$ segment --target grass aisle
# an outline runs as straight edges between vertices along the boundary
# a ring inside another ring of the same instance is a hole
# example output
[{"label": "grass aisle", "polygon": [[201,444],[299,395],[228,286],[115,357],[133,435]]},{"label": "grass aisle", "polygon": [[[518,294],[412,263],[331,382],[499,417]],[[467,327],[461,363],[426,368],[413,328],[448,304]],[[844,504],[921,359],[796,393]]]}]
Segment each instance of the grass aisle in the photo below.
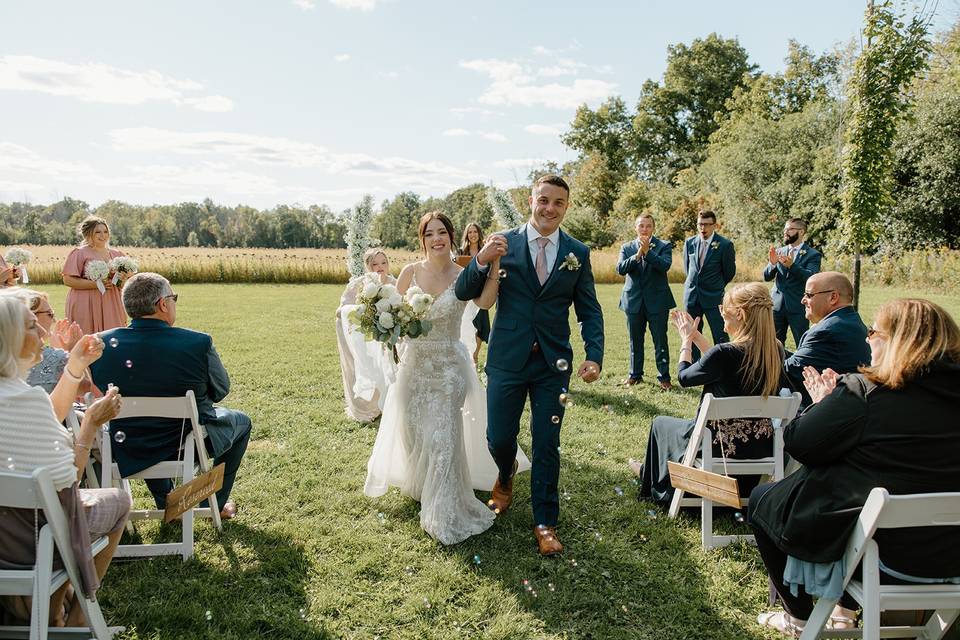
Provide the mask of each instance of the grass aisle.
[{"label": "grass aisle", "polygon": [[[438,546],[419,529],[417,505],[393,491],[374,501],[361,495],[366,466],[376,427],[351,422],[344,416],[333,319],[341,288],[333,285],[179,285],[178,325],[210,332],[232,378],[233,389],[225,404],[251,414],[255,431],[234,492],[240,511],[220,539],[207,521],[198,525],[197,558],[185,564],[176,559],[130,562],[112,566],[100,595],[110,622],[128,627],[127,638],[540,638],[772,638],[753,623],[766,601],[766,578],[755,549],[741,545],[705,554],[699,547],[699,518],[686,516],[673,523],[637,499],[624,461],[642,454],[651,418],[657,414],[693,416],[698,391],[661,392],[649,382],[655,375],[648,341],[646,383],[628,391],[616,386],[626,373],[628,348],[623,316],[617,309],[619,286],[603,285],[598,290],[606,314],[607,356],[601,380],[591,385],[572,381],[574,403],[563,423],[560,537],[568,549],[562,559],[539,559],[532,539],[528,473],[518,478],[515,507],[488,532],[450,549]],[[144,540],[175,539],[180,528],[144,522],[137,529]],[[908,292],[865,291],[865,319],[882,300]],[[960,296],[928,296],[960,318]],[[58,313],[63,309],[64,287],[47,287]],[[720,530],[741,529],[728,514],[717,521]],[[521,445],[530,451],[529,428],[521,429]],[[672,333],[671,364],[676,369],[676,336]],[[582,359],[582,346],[575,338],[576,364]]]}]

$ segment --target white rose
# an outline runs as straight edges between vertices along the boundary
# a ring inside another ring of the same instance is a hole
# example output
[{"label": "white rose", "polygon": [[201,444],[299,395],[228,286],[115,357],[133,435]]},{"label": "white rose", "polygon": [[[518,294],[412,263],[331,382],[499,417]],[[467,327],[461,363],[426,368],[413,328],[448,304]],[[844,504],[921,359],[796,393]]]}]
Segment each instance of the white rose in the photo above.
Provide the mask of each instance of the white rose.
[{"label": "white rose", "polygon": [[390,298],[398,294],[395,286],[390,284],[384,284],[380,290],[381,297],[386,298]]},{"label": "white rose", "polygon": [[406,295],[407,301],[412,300],[414,296],[418,295],[423,293],[422,289],[416,286],[412,286],[407,289]]},{"label": "white rose", "polygon": [[393,307],[389,299],[382,298],[375,303],[375,307],[378,312],[385,312],[390,311]]},{"label": "white rose", "polygon": [[416,314],[420,314],[427,310],[430,306],[432,302],[431,296],[424,294],[416,295],[411,302],[411,306]]},{"label": "white rose", "polygon": [[404,300],[402,296],[398,293],[394,293],[393,295],[388,298],[389,301],[393,307],[397,307],[401,305]]},{"label": "white rose", "polygon": [[392,314],[388,312],[381,312],[378,317],[378,324],[385,329],[390,329],[394,327],[395,322]]},{"label": "white rose", "polygon": [[376,297],[380,290],[380,285],[375,282],[369,282],[364,285],[362,292],[363,296],[368,299],[372,299]]}]

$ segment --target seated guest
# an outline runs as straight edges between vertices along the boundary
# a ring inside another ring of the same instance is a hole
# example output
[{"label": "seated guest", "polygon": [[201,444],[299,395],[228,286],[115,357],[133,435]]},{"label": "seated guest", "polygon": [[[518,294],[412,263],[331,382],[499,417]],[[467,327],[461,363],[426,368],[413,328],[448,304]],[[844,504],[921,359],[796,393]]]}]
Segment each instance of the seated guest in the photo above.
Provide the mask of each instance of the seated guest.
[{"label": "seated guest", "polygon": [[803,386],[803,368],[810,366],[819,371],[829,368],[840,374],[856,372],[858,367],[870,363],[870,351],[866,341],[867,330],[853,305],[853,287],[846,275],[836,272],[823,272],[811,276],[807,281],[802,299],[807,319],[816,324],[804,333],[794,353],[790,354],[785,363],[786,368],[794,387],[801,390],[804,397],[803,406],[809,405],[810,398]]},{"label": "seated guest", "polygon": [[[695,320],[682,310],[674,313],[674,323],[681,336],[678,380],[682,387],[703,386],[705,392],[719,398],[758,395],[765,397],[776,394],[789,383],[783,374],[783,350],[776,339],[772,313],[772,300],[768,291],[760,282],[737,286],[725,294],[720,310],[724,321],[724,331],[732,336],[732,341],[711,346],[696,328]],[[649,436],[645,460],[642,465],[631,459],[630,466],[641,479],[640,496],[669,504],[673,496],[667,461],[681,462],[696,420],[661,416],[654,419]],[[716,457],[739,458],[758,458],[772,455],[773,431],[771,421],[764,419],[733,419],[711,424],[714,435],[713,450]],[[696,344],[704,354],[695,364],[691,362],[691,347]]]},{"label": "seated guest", "polygon": [[[0,457],[6,461],[4,471],[31,473],[39,467],[48,467],[68,517],[71,539],[84,580],[83,591],[91,593],[96,589],[114,554],[129,513],[130,503],[128,495],[120,489],[79,489],[78,482],[87,463],[93,438],[102,424],[117,415],[122,401],[116,388],[87,408],[77,437],[65,428],[55,416],[51,400],[42,389],[30,386],[22,379],[27,370],[40,361],[45,332],[28,306],[30,300],[19,292],[4,293],[0,298],[0,403],[5,408],[0,413]],[[45,523],[44,515],[31,509],[0,509],[0,569],[21,569],[31,566],[36,560],[35,534]],[[83,336],[72,350],[60,385],[70,385],[74,397],[84,368],[99,357],[104,345],[96,335]],[[65,620],[63,607],[68,585],[64,585],[51,598],[50,625],[78,626],[84,624],[81,606],[74,601]],[[23,598],[6,597],[2,603],[13,618],[30,618],[30,606]],[[91,560],[89,541],[107,535],[110,543]],[[81,591],[81,585],[74,585],[76,592]]]},{"label": "seated guest", "polygon": [[[758,549],[787,613],[761,614],[759,623],[793,634],[803,627],[813,608],[811,593],[838,593],[843,576],[838,564],[867,496],[874,487],[884,487],[892,494],[903,494],[960,491],[960,433],[956,425],[956,408],[960,399],[960,328],[942,308],[924,299],[899,299],[881,305],[870,333],[871,364],[859,373],[839,377],[830,369],[821,374],[809,367],[805,373],[807,387],[814,404],[785,428],[785,450],[804,466],[783,480],[755,488],[750,497],[750,523],[755,532]],[[911,581],[910,576],[938,579],[960,576],[960,555],[956,550],[956,533],[950,529],[881,529],[875,536],[880,548],[881,582]],[[820,584],[803,586],[795,596],[785,578],[796,587],[805,571],[804,563],[836,563],[829,567],[817,567]],[[837,621],[847,627],[855,625],[852,598],[844,596]]]},{"label": "seated guest", "polygon": [[[39,386],[49,393],[53,392],[67,364],[70,350],[83,335],[79,325],[66,319],[55,321],[55,316],[46,293],[23,289],[24,294],[30,297],[30,310],[35,314],[37,321],[46,333],[46,343],[42,351],[41,362],[30,369],[27,376],[27,383],[31,386]],[[85,379],[78,390],[81,395],[92,388],[86,368],[84,372]]]},{"label": "seated guest", "polygon": [[[164,277],[156,273],[142,272],[130,277],[123,289],[123,305],[131,320],[130,326],[105,331],[101,336],[110,346],[92,368],[93,378],[102,391],[111,383],[123,389],[126,396],[182,397],[189,389],[194,391],[200,420],[207,430],[206,446],[216,464],[225,463],[223,486],[217,495],[223,519],[235,516],[236,506],[228,499],[250,436],[251,424],[249,417],[239,411],[213,406],[229,394],[230,380],[209,334],[175,327],[178,296]],[[123,476],[131,475],[165,460],[176,460],[181,446],[182,421],[178,419],[135,418],[111,421],[111,433],[124,432],[126,437],[112,447],[114,458]],[[172,482],[166,478],[146,481],[159,509],[165,508],[167,495],[172,489]]]}]

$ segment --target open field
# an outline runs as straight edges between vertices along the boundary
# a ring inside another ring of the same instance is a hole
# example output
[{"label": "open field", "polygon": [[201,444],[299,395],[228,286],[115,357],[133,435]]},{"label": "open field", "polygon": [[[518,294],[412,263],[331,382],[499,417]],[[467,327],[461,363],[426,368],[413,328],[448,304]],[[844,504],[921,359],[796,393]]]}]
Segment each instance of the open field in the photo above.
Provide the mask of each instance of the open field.
[{"label": "open field", "polygon": [[[600,286],[599,294],[606,316],[607,353],[602,378],[592,385],[572,382],[575,405],[564,418],[561,485],[564,497],[559,531],[568,551],[561,560],[540,560],[530,534],[529,475],[518,478],[516,506],[487,533],[448,549],[435,544],[418,528],[417,505],[393,492],[373,501],[361,495],[366,461],[375,437],[375,426],[350,422],[343,414],[333,317],[342,287],[326,285],[183,285],[179,285],[178,324],[211,333],[233,380],[233,390],[224,404],[250,413],[255,431],[234,492],[241,512],[219,538],[208,522],[198,524],[197,558],[185,564],[173,558],[118,564],[111,568],[100,594],[109,623],[126,625],[128,639],[367,638],[546,638],[755,639],[780,637],[755,626],[755,615],[766,608],[767,581],[756,549],[741,545],[705,554],[699,547],[699,517],[685,516],[674,523],[635,498],[625,460],[642,454],[650,421],[657,414],[692,416],[699,396],[696,390],[661,392],[648,382],[627,391],[615,385],[625,375],[628,350],[624,318],[616,308],[620,287]],[[960,317],[960,296],[867,288],[863,305],[865,321],[882,301],[900,295],[925,295]],[[146,540],[173,539],[178,527],[144,522],[137,531]],[[66,287],[50,286],[54,309],[61,314]],[[717,518],[719,530],[743,529],[729,515]],[[653,379],[652,351],[648,342],[646,375]],[[529,451],[529,429],[523,428],[520,443]],[[677,345],[673,333],[671,355],[674,368]],[[537,597],[523,589],[528,579]],[[583,346],[574,338],[578,361]]]},{"label": "open field", "polygon": [[[137,247],[117,247],[138,261],[141,270],[160,272],[175,283],[239,283],[344,284],[348,279],[344,249],[277,249],[180,247],[157,249]],[[865,283],[877,285],[906,284],[934,289],[960,287],[960,251],[930,250],[906,252],[898,256],[882,256],[864,259],[863,276]],[[32,282],[45,284],[60,283],[62,265],[72,246],[24,246],[35,254],[27,268]],[[766,263],[765,247],[738,247],[736,281],[758,280]],[[621,284],[624,279],[615,272],[620,244],[592,253],[591,261],[597,283]],[[387,249],[392,271],[397,275],[405,264],[422,258],[418,253],[397,249]],[[824,259],[823,269],[852,273],[852,257],[840,257]],[[681,251],[675,250],[669,281],[682,284],[684,278]]]}]

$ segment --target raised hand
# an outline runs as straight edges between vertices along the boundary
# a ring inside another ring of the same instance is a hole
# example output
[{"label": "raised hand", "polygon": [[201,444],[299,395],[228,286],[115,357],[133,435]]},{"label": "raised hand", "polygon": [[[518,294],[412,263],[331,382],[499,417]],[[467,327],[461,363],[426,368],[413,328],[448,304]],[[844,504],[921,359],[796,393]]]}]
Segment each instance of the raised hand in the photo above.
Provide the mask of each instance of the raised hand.
[{"label": "raised hand", "polygon": [[774,246],[771,246],[769,250],[768,257],[769,263],[774,266],[778,265],[779,260],[779,256]]},{"label": "raised hand", "polygon": [[76,363],[76,366],[86,369],[91,364],[99,359],[103,352],[104,344],[101,338],[95,334],[89,334],[81,337],[72,348],[70,354],[69,365]]},{"label": "raised hand", "polygon": [[829,368],[820,373],[813,366],[806,366],[803,371],[804,385],[808,392],[813,403],[817,403],[830,394],[835,388],[839,378],[838,374]]},{"label": "raised hand", "polygon": [[90,421],[97,425],[101,425],[117,416],[122,406],[122,397],[119,392],[119,389],[111,386],[103,397],[94,402],[87,408],[86,413]]},{"label": "raised hand", "polygon": [[598,379],[600,374],[600,366],[595,362],[587,360],[582,363],[579,368],[577,374],[584,382],[590,383]]},{"label": "raised hand", "polygon": [[779,263],[784,265],[785,267],[790,268],[794,262],[793,258],[789,254],[777,256]]},{"label": "raised hand", "polygon": [[83,335],[82,330],[77,323],[64,318],[57,321],[51,328],[49,339],[50,346],[70,352]]},{"label": "raised hand", "polygon": [[692,343],[700,333],[697,327],[700,318],[693,318],[686,310],[674,310],[671,314],[671,319],[681,338],[682,342],[687,343]]},{"label": "raised hand", "polygon": [[491,234],[486,240],[483,246],[477,255],[477,260],[480,265],[485,266],[494,260],[506,254],[507,250],[507,242],[505,237],[500,234]]},{"label": "raised hand", "polygon": [[639,238],[639,253],[645,256],[648,252],[650,248],[651,237],[641,236]]}]

